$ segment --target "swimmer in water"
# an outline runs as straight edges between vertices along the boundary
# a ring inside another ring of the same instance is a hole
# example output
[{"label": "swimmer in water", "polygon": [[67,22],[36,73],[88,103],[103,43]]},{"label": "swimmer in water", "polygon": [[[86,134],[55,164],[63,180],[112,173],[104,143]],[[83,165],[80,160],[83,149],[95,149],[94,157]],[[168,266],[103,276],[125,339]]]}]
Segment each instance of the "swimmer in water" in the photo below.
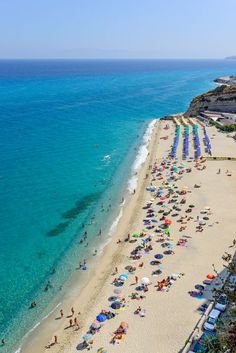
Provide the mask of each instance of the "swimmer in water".
[{"label": "swimmer in water", "polygon": [[31,309],[36,307],[36,303],[37,302],[33,301],[30,306],[30,310]]}]

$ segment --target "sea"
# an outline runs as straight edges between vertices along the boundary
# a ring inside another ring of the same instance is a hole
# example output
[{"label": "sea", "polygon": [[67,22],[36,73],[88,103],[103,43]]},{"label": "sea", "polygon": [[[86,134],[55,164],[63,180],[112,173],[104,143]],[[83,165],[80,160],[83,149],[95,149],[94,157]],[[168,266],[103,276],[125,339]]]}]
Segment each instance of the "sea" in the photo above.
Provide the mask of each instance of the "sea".
[{"label": "sea", "polygon": [[[193,97],[215,87],[214,79],[218,76],[236,74],[236,60],[51,60],[0,60],[0,338],[7,342],[0,350],[4,353],[19,351],[22,340],[53,308],[55,299],[66,284],[80,262],[87,258],[89,272],[89,260],[96,248],[100,252],[112,233],[122,212],[122,203],[136,184],[135,173],[146,158],[147,152],[146,148],[152,128],[152,120],[168,114],[185,111]],[[38,304],[34,309],[28,308],[33,300]]]}]

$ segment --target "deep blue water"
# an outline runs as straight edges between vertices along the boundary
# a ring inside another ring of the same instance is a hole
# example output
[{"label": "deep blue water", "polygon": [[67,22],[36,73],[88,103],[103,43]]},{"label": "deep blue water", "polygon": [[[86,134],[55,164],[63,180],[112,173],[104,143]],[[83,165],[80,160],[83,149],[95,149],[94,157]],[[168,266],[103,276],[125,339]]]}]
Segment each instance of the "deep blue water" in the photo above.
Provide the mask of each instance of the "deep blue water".
[{"label": "deep blue water", "polygon": [[[215,86],[212,80],[218,76],[236,73],[236,61],[193,61],[169,60],[79,61],[14,61],[0,61],[0,222],[1,226],[0,241],[0,333],[8,342],[2,352],[12,352],[20,343],[20,339],[40,318],[53,296],[73,271],[80,260],[88,255],[99,240],[97,236],[98,229],[105,228],[117,208],[130,173],[130,166],[145,129],[152,118],[185,110],[193,97]],[[79,241],[87,229],[89,246],[85,248]],[[34,311],[27,308],[33,299],[37,299],[37,307]],[[49,278],[53,286],[46,294],[43,290]],[[90,219],[94,213],[96,222],[90,226]],[[110,155],[110,160],[103,160],[105,155]],[[56,273],[50,274],[55,267]]]}]

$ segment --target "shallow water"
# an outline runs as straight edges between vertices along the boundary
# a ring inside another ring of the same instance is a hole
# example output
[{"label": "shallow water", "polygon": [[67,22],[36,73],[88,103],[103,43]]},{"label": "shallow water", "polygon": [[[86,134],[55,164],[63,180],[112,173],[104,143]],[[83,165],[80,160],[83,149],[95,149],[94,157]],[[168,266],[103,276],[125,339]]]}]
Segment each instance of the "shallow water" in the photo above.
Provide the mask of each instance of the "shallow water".
[{"label": "shallow water", "polygon": [[[131,166],[148,124],[152,118],[185,110],[190,100],[196,95],[215,86],[212,80],[219,75],[235,74],[236,61],[168,61],[0,61],[0,199],[0,219],[1,225],[0,248],[0,333],[8,342],[2,352],[11,352],[20,344],[20,339],[42,316],[43,309],[49,304],[54,296],[82,259],[90,254],[99,245],[100,239],[97,235],[100,229],[105,230],[117,214],[121,197],[125,194],[127,182],[131,175]],[[133,169],[138,166],[145,153],[145,148],[141,148]],[[35,310],[27,309],[34,298],[38,302]],[[89,237],[81,244],[79,243],[86,230]],[[49,279],[52,286],[44,293],[44,289]],[[134,177],[129,183],[131,189],[135,182]]]}]

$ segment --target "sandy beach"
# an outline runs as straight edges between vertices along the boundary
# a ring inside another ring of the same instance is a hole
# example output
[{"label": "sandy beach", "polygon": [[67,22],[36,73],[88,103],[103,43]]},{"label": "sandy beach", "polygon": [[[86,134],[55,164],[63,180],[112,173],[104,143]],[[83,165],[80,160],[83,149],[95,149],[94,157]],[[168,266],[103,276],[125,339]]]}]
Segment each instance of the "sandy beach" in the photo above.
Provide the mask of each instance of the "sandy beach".
[{"label": "sandy beach", "polygon": [[[182,172],[174,174],[172,184],[176,187],[169,197],[166,187],[163,201],[145,188],[151,185],[157,190],[167,178],[166,173],[170,172],[174,165],[172,160],[162,171],[158,169],[169,154],[174,137],[175,125],[172,121],[156,121],[149,147],[149,154],[138,174],[138,184],[134,194],[127,197],[122,216],[110,242],[104,249],[98,260],[84,281],[84,288],[79,292],[76,282],[79,275],[75,272],[71,285],[60,306],[45,320],[34,331],[24,342],[21,349],[21,353],[33,353],[52,352],[69,353],[79,351],[85,335],[101,310],[108,310],[116,314],[114,318],[105,321],[99,331],[94,334],[90,352],[96,352],[101,347],[105,347],[107,352],[127,353],[175,353],[180,352],[199,318],[198,307],[211,297],[211,289],[218,285],[216,281],[206,288],[200,301],[187,292],[194,290],[196,284],[202,284],[208,274],[213,272],[212,263],[219,272],[223,271],[222,258],[223,251],[234,252],[230,247],[235,236],[234,229],[236,222],[235,208],[236,204],[236,162],[228,160],[208,160],[196,167],[194,159],[187,161],[182,159],[183,141],[181,128],[180,142],[177,150],[178,166],[183,163]],[[235,141],[225,134],[219,132],[213,127],[207,127],[207,132],[211,140],[213,157],[236,157]],[[170,209],[168,217],[171,221],[170,234],[154,231],[166,220],[162,219],[163,205]],[[111,302],[107,299],[114,295],[114,288],[121,288],[120,298],[124,307],[118,310],[110,309]],[[143,222],[147,217],[147,208],[142,208],[151,201],[154,219],[158,222],[153,224],[155,228],[147,229]],[[127,332],[113,344],[110,342],[121,322],[129,324]],[[160,265],[161,275],[152,274],[158,267],[150,263],[155,260],[154,254],[163,254]],[[133,260],[129,255],[138,245],[143,246],[140,259]],[[129,278],[119,287],[112,282],[122,274],[126,274]],[[199,134],[203,156],[205,155],[203,144],[203,129],[199,124]],[[158,291],[158,283],[170,277],[170,283]],[[207,215],[207,219],[201,229],[197,232],[198,220]],[[180,206],[180,211],[173,210],[176,201],[169,204],[168,201],[174,197]],[[190,138],[190,156],[194,155],[192,128]],[[151,283],[143,289],[142,280],[146,276]],[[143,237],[133,237],[133,232],[146,233]],[[136,267],[132,274],[124,268],[128,266]],[[143,315],[133,314],[140,305]],[[46,348],[53,341],[56,334],[58,343]],[[132,299],[131,295],[136,292],[139,299]],[[79,324],[79,330],[74,324],[75,316]],[[185,195],[179,194],[184,187],[187,191]],[[142,291],[137,291],[136,286],[141,286]],[[129,233],[131,241],[125,241]],[[72,306],[75,312],[70,318]],[[61,308],[65,314],[60,318]],[[71,318],[74,326],[69,327]],[[194,205],[188,213],[189,205]],[[179,204],[184,197],[185,203]],[[164,243],[170,244],[165,249]],[[113,274],[117,266],[118,272]],[[147,239],[145,246],[142,241]],[[165,129],[167,123],[169,128]],[[193,187],[197,184],[198,188]]]}]

